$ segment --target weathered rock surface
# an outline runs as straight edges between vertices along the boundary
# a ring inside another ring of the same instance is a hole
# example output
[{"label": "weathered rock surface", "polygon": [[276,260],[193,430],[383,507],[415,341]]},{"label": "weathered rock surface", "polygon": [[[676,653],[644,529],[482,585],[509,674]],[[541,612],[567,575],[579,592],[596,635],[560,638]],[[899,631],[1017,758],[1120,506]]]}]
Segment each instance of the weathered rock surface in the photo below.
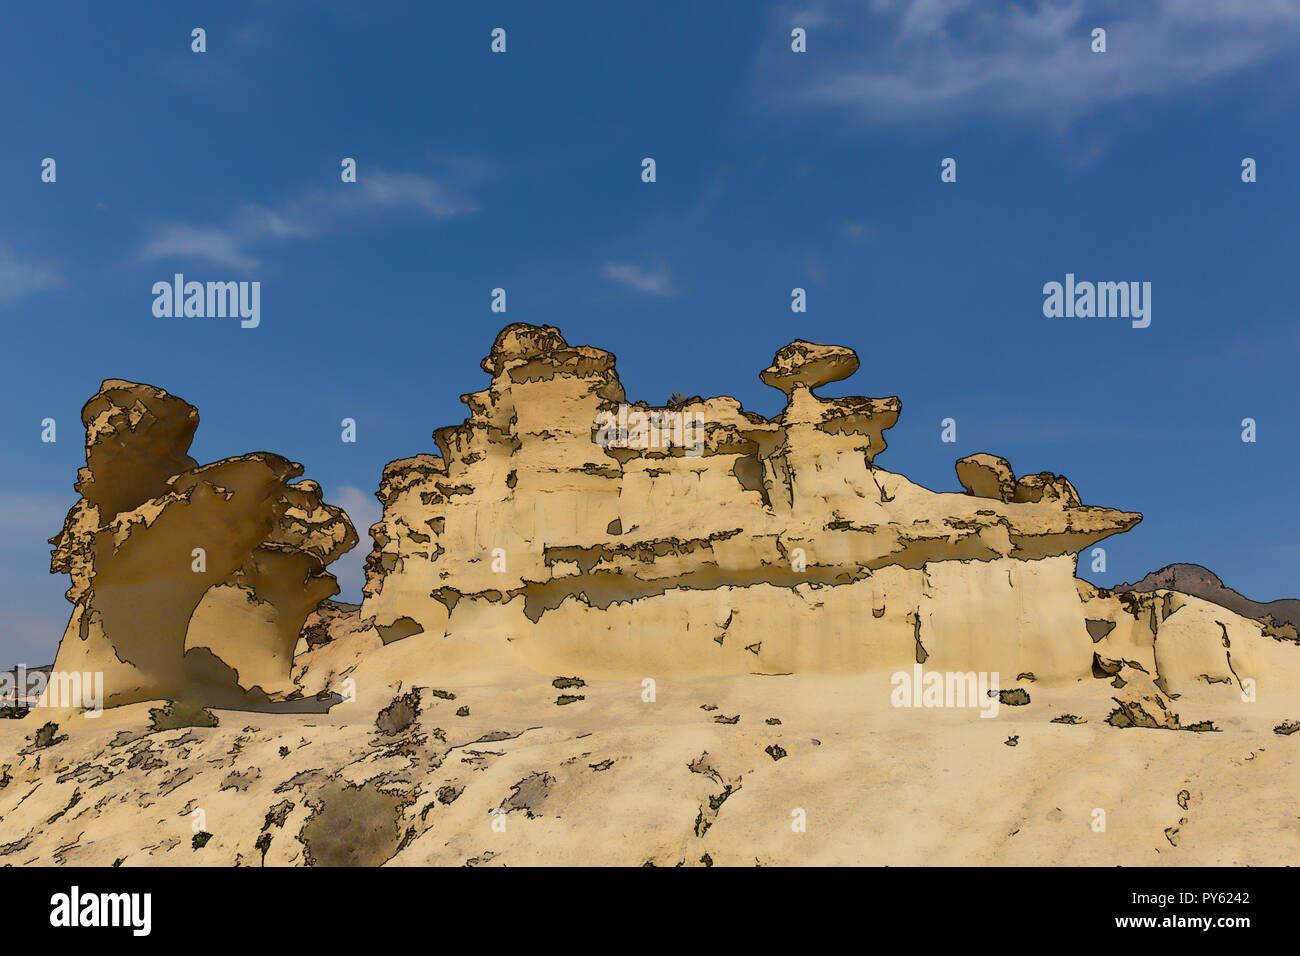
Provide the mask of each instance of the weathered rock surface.
[{"label": "weathered rock surface", "polygon": [[356,617],[359,610],[359,605],[325,599],[307,615],[301,634],[301,650],[307,651],[327,643],[333,639],[332,629],[337,622],[346,619]]},{"label": "weathered rock surface", "polygon": [[813,388],[849,377],[860,367],[856,352],[845,347],[820,345],[801,340],[797,340],[778,351],[771,366],[760,373],[762,382],[784,391],[788,396],[797,387]]},{"label": "weathered rock surface", "polygon": [[[958,460],[955,465],[958,479],[969,495],[1007,502],[1015,500],[1016,480],[1010,464],[1003,458],[984,453],[978,453]],[[1024,501],[1032,500],[1025,496]]]},{"label": "weathered rock surface", "polygon": [[1096,658],[1121,662],[1149,678],[1151,685],[1165,695],[1198,701],[1244,702],[1244,698],[1271,686],[1271,693],[1293,695],[1300,678],[1300,646],[1271,632],[1265,625],[1238,615],[1206,600],[1174,591],[1161,590],[1145,593],[1113,592],[1079,581],[1078,585]]},{"label": "weathered rock surface", "polygon": [[1137,582],[1117,585],[1113,590],[1117,591],[1149,592],[1162,589],[1182,592],[1222,606],[1240,615],[1280,628],[1288,628],[1295,640],[1295,629],[1300,627],[1300,599],[1283,599],[1267,602],[1253,600],[1226,586],[1216,574],[1201,565],[1183,563],[1170,565],[1148,574]]},{"label": "weathered rock surface", "polygon": [[55,672],[103,673],[106,705],[191,696],[214,702],[290,694],[292,656],[306,614],[338,587],[324,567],[355,544],[356,535],[343,511],[323,503],[316,482],[298,481],[303,466],[262,451],[199,466],[186,454],[199,420],[196,408],[158,388],[109,379],[83,409],[87,466],[80,471],[76,487],[82,494],[53,543],[51,571],[71,576],[67,597],[75,606],[54,665]]},{"label": "weathered rock surface", "polygon": [[[52,565],[71,575],[74,612],[55,669],[104,668],[111,703],[178,695],[212,701],[212,710],[130,703],[99,715],[0,721],[0,817],[13,836],[0,843],[0,864],[696,864],[1295,864],[1300,858],[1292,789],[1300,754],[1275,728],[1295,724],[1300,646],[1266,625],[1178,591],[1112,592],[1075,578],[1078,552],[1139,522],[1140,514],[1082,504],[1071,482],[1050,472],[1016,478],[1008,461],[980,454],[957,463],[964,492],[932,492],[877,464],[902,407],[897,398],[819,398],[813,389],[853,373],[858,357],[845,348],[793,342],[760,375],[788,397],[783,413],[768,420],[727,397],[688,400],[663,409],[627,402],[609,351],[568,344],[557,328],[507,327],[482,363],[489,385],[465,397],[467,420],[434,432],[437,450],[392,462],[383,471],[361,608],[321,600],[335,591],[324,567],[354,542],[351,526],[292,462],[261,452],[197,468],[186,455],[198,415],[161,390],[111,381],[88,407],[88,463]],[[991,678],[1000,692],[935,704],[899,702],[899,677]],[[1104,840],[1091,830],[1096,808],[1122,808]],[[213,835],[196,846],[189,813],[202,806]],[[206,571],[190,570],[192,548],[206,548]],[[807,832],[791,831],[791,808],[807,813]],[[229,709],[272,696],[257,715]],[[504,814],[508,839],[488,824]]]},{"label": "weathered rock surface", "polygon": [[1016,481],[1012,500],[1021,503],[1037,503],[1041,502],[1057,504],[1063,507],[1078,507],[1081,503],[1077,492],[1069,481],[1063,476],[1045,472],[1021,477]]},{"label": "weathered rock surface", "polygon": [[[789,396],[783,413],[770,421],[724,396],[660,409],[627,404],[610,352],[569,345],[557,329],[515,325],[502,331],[482,365],[493,378],[485,390],[462,397],[471,412],[465,423],[435,431],[439,452],[393,462],[384,471],[361,619],[371,618],[384,644],[417,640],[421,651],[391,651],[393,663],[412,654],[436,669],[439,658],[509,653],[545,670],[585,669],[607,675],[634,673],[853,672],[911,664],[922,645],[939,666],[967,667],[977,657],[991,670],[1038,670],[1047,680],[1089,674],[1090,644],[1073,580],[1078,551],[1139,522],[1141,515],[1080,504],[1065,479],[1038,482],[1038,500],[1014,501],[1015,480],[1008,465],[989,498],[929,491],[875,464],[901,408],[898,398],[818,398],[812,388],[850,375],[859,363],[851,349],[797,342],[780,350],[760,377]],[[611,441],[601,422],[627,422]]]}]

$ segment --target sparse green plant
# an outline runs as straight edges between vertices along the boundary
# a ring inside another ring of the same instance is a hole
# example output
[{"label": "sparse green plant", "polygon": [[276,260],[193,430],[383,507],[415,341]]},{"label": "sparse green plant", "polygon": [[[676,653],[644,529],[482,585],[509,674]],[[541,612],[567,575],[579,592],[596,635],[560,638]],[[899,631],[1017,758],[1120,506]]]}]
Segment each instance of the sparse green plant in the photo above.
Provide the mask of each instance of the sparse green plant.
[{"label": "sparse green plant", "polygon": [[155,732],[190,727],[206,728],[219,726],[218,717],[196,700],[168,701],[165,707],[150,709],[150,725]]}]

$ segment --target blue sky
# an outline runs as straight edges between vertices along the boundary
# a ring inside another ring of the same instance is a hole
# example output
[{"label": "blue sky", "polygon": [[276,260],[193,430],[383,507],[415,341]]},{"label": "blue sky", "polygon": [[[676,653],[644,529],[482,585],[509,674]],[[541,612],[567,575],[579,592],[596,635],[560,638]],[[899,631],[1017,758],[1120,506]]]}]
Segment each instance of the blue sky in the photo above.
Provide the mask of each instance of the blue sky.
[{"label": "blue sky", "polygon": [[[734,395],[755,412],[777,414],[783,398],[756,378],[778,348],[797,337],[856,348],[863,368],[825,394],[900,395],[904,411],[878,464],[938,490],[958,490],[953,460],[979,450],[1004,455],[1018,472],[1063,472],[1088,502],[1144,512],[1136,530],[1109,540],[1105,585],[1179,561],[1200,562],[1256,600],[1298,595],[1296,373],[1297,60],[1300,3],[1161,0],[1149,3],[978,3],[956,0],[789,3],[223,3],[15,4],[0,35],[5,137],[0,153],[1,436],[6,453],[0,480],[0,660],[49,662],[67,618],[66,577],[48,575],[48,538],[59,530],[83,456],[79,409],[106,377],[152,382],[198,405],[202,421],[191,453],[202,462],[260,449],[297,459],[356,520],[364,543],[337,567],[346,597],[356,598],[383,463],[433,448],[432,429],[464,419],[458,396],[486,385],[477,364],[506,320],[558,325],[570,341],[613,350],[630,399],[661,403],[670,392]],[[241,330],[237,319],[155,319],[151,286],[178,271],[190,279],[261,281],[261,327]],[[1070,273],[1095,281],[1151,281],[1153,323],[1044,317],[1042,285]],[[492,288],[507,289],[508,314],[488,310]],[[342,158],[358,160],[358,183],[340,183]],[[790,312],[791,288],[807,289],[808,313]],[[341,418],[357,419],[358,442],[340,442]],[[1107,53],[1090,52],[1092,28],[1107,28]],[[939,441],[943,418],[957,419],[957,444]],[[507,30],[507,53],[490,53],[492,28]],[[957,182],[940,183],[942,158],[957,159]],[[807,54],[789,49],[794,26],[807,29]],[[1258,183],[1241,182],[1242,158],[1258,161]],[[207,53],[190,52],[192,28],[206,29]],[[40,182],[42,158],[57,160],[57,182]],[[45,417],[57,419],[58,442],[39,441]],[[640,181],[645,156],[657,160],[657,183]],[[1258,441],[1240,441],[1244,417],[1257,420]]]}]

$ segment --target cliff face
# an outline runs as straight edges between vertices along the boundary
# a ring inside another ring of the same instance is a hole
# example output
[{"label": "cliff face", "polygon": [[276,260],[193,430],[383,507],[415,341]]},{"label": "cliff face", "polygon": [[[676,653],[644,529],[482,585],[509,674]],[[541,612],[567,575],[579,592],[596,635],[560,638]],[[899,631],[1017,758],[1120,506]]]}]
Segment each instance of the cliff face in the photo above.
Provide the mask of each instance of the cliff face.
[{"label": "cliff face", "polygon": [[304,618],[324,598],[337,592],[336,581],[323,567],[356,544],[356,534],[343,511],[323,503],[316,482],[291,480],[302,474],[302,466],[270,453],[252,453],[199,467],[187,453],[199,419],[196,408],[158,388],[109,379],[83,409],[87,462],[75,484],[82,497],[69,512],[63,530],[53,540],[51,572],[71,575],[67,597],[75,606],[53,667],[56,672],[103,673],[105,705],[190,696],[227,703],[291,694],[290,666]]},{"label": "cliff face", "polygon": [[964,493],[934,493],[877,464],[902,407],[897,397],[821,399],[815,389],[859,369],[852,349],[794,341],[759,376],[786,395],[785,409],[772,420],[746,411],[732,398],[693,399],[662,409],[627,402],[611,352],[568,344],[557,329],[512,324],[499,334],[483,364],[489,387],[464,397],[470,416],[433,434],[440,451],[391,462],[383,471],[361,608],[321,604],[339,589],[326,566],[356,543],[353,526],[294,462],[261,451],[199,467],[187,454],[199,417],[192,406],[158,388],[109,379],[85,407],[86,461],[75,485],[82,495],[53,544],[52,571],[69,573],[74,608],[54,671],[104,674],[106,706],[167,697],[235,707],[342,692],[386,693],[464,666],[519,667],[542,673],[580,672],[595,679],[794,673],[837,675],[906,671],[979,672],[1059,683],[1118,677],[1129,694],[1216,697],[1244,693],[1244,679],[1293,667],[1294,636],[1165,589],[1132,596],[1097,589],[1075,578],[1076,554],[1141,520],[1138,514],[1085,505],[1068,479],[1049,473],[1017,477],[1008,461],[980,452],[954,463]]},{"label": "cliff face", "polygon": [[610,352],[569,345],[557,329],[513,324],[498,336],[482,366],[492,379],[485,390],[462,397],[471,412],[465,423],[434,432],[439,452],[393,462],[384,471],[362,618],[371,618],[385,643],[421,635],[432,653],[463,654],[472,636],[493,654],[502,648],[542,669],[582,668],[606,675],[641,673],[851,672],[908,666],[923,659],[940,668],[1033,671],[1043,680],[1088,675],[1092,646],[1073,578],[1076,553],[1139,522],[1139,514],[1082,505],[1068,480],[1047,474],[1015,479],[1005,461],[981,454],[957,463],[967,494],[934,493],[875,464],[901,408],[898,398],[819,398],[816,387],[852,375],[859,363],[851,349],[796,342],[782,349],[759,376],[788,396],[782,414],[772,420],[744,411],[734,398],[694,399],[667,409],[627,404]]}]

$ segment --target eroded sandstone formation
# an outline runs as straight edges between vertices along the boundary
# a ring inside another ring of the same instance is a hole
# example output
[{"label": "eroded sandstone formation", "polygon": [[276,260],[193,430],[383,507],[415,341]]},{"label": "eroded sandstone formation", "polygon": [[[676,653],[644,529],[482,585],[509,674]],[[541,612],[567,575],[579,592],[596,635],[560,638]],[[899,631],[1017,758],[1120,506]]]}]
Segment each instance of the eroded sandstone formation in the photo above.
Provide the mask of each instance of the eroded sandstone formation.
[{"label": "eroded sandstone formation", "polygon": [[[352,528],[286,460],[260,452],[199,467],[186,455],[198,418],[191,406],[151,387],[109,381],[87,407],[87,465],[52,565],[71,574],[74,617],[59,653],[58,669],[104,668],[109,704],[166,696],[189,698],[174,705],[0,721],[0,814],[8,830],[0,862],[101,865],[936,864],[1292,864],[1300,853],[1293,820],[1300,643],[1287,631],[1155,583],[1148,594],[1105,591],[1075,577],[1076,553],[1138,522],[1140,515],[1084,505],[1069,480],[1048,472],[1016,478],[1010,462],[982,453],[956,462],[962,491],[933,493],[877,464],[901,409],[897,398],[820,398],[815,390],[858,369],[852,350],[795,341],[759,374],[788,397],[782,414],[767,420],[729,398],[693,399],[663,409],[627,403],[609,352],[568,345],[556,329],[509,326],[484,361],[489,387],[466,397],[468,420],[435,433],[439,451],[392,462],[383,471],[362,607],[320,599],[335,589],[324,567],[353,542]],[[950,700],[898,695],[897,679],[922,672],[941,681],[996,672],[999,691]],[[224,709],[266,695],[287,696],[254,715]],[[1094,830],[1097,807],[1117,810],[1108,838]],[[787,824],[794,806],[817,824],[796,835]],[[194,808],[202,807],[214,832],[193,833]],[[195,546],[208,555],[202,574],[191,567]],[[509,838],[486,824],[505,815]]]},{"label": "eroded sandstone formation", "polygon": [[[935,493],[875,464],[901,408],[898,398],[820,398],[815,389],[853,374],[859,363],[852,349],[798,341],[780,350],[759,377],[788,396],[784,411],[773,420],[747,411],[733,398],[694,399],[667,409],[627,403],[609,351],[568,344],[556,328],[512,325],[500,333],[482,367],[492,378],[486,390],[464,396],[468,420],[433,433],[440,452],[392,462],[384,471],[361,618],[371,618],[385,643],[416,638],[433,660],[474,651],[509,652],[548,670],[579,666],[587,673],[859,672],[929,662],[930,667],[1037,673],[1041,679],[1084,677],[1091,671],[1092,645],[1073,573],[1078,552],[1139,522],[1139,514],[1083,505],[1070,482],[1047,473],[1017,480],[1006,462],[983,454],[958,462],[958,475],[971,494]],[[627,423],[612,435],[601,423]]]},{"label": "eroded sandstone formation", "polygon": [[257,452],[198,466],[187,453],[199,420],[196,408],[159,388],[109,379],[83,409],[87,460],[75,486],[82,496],[68,514],[63,530],[53,539],[51,571],[72,577],[67,597],[75,605],[54,665],[57,672],[102,673],[107,706],[160,698],[195,697],[209,702],[229,703],[291,694],[291,658],[305,617],[321,600],[339,590],[325,566],[356,544],[356,534],[342,510],[323,503],[317,483],[297,480],[303,467],[271,453]]},{"label": "eroded sandstone formation", "polygon": [[963,493],[933,492],[877,464],[902,408],[898,398],[821,398],[815,390],[859,369],[852,349],[796,341],[778,351],[760,378],[786,395],[785,409],[772,420],[747,411],[733,398],[694,399],[662,408],[627,402],[610,352],[567,343],[557,328],[509,325],[482,362],[489,386],[462,398],[471,412],[465,422],[433,433],[439,450],[392,462],[383,471],[361,608],[321,603],[338,589],[326,566],[356,543],[351,523],[291,461],[261,452],[197,467],[187,453],[199,417],[190,405],[158,389],[110,379],[86,406],[87,462],[76,484],[82,495],[55,543],[52,570],[70,573],[74,611],[55,666],[60,671],[104,671],[108,704],[183,696],[222,705],[339,693],[343,679],[389,690],[474,661],[601,678],[790,673],[839,674],[899,671],[915,664],[946,672],[978,671],[1060,682],[1115,678],[1135,696],[1241,693],[1247,677],[1280,665],[1293,648],[1234,615],[1213,615],[1202,601],[1165,591],[1150,597],[1107,593],[1075,578],[1077,554],[1140,521],[1138,514],[1084,504],[1067,478],[1047,472],[1018,477],[1006,460],[981,452],[955,462]]},{"label": "eroded sandstone formation", "polygon": [[1065,507],[1077,507],[1082,503],[1072,484],[1063,476],[1045,472],[1021,477],[1017,480],[1009,462],[1002,458],[985,453],[978,453],[958,460],[955,465],[958,480],[969,495],[1008,502],[1027,503],[1053,503]]}]

